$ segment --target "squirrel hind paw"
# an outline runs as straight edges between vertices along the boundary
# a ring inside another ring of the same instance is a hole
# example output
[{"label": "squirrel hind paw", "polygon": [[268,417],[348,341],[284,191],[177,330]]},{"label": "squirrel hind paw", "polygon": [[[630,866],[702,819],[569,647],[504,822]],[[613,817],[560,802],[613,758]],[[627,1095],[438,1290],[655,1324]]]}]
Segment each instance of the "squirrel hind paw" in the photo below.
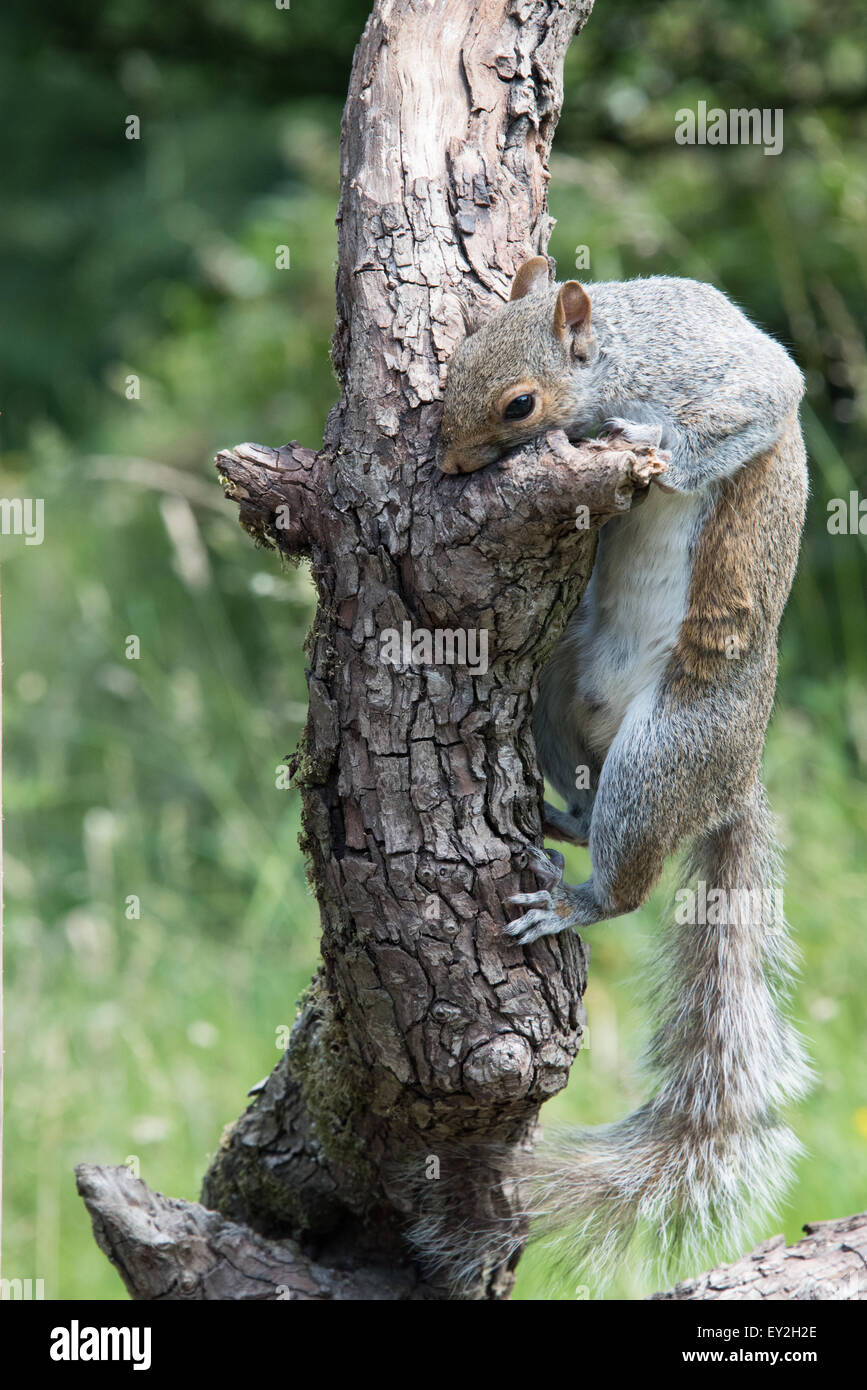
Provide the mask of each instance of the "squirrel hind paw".
[{"label": "squirrel hind paw", "polygon": [[533,872],[537,879],[548,887],[561,883],[566,861],[562,854],[554,849],[543,850],[527,844],[516,857],[518,869],[527,869]]},{"label": "squirrel hind paw", "polygon": [[551,894],[544,890],[536,892],[514,894],[507,901],[511,904],[521,906],[531,906],[549,909],[553,909],[553,900]]},{"label": "squirrel hind paw", "polygon": [[593,880],[575,886],[559,883],[539,892],[513,895],[508,902],[531,909],[504,926],[504,933],[527,945],[543,936],[557,934],[569,928],[589,926],[619,913],[609,899],[599,899]]},{"label": "squirrel hind paw", "polygon": [[[547,837],[554,838],[583,848],[588,845],[592,810],[592,802],[585,808],[580,811],[562,811],[545,801],[544,806],[542,833]],[[553,858],[558,852],[549,849],[548,854]]]},{"label": "squirrel hind paw", "polygon": [[527,844],[520,853],[521,868],[531,870],[539,883],[543,885],[538,891],[516,893],[507,900],[512,905],[530,909],[503,927],[504,933],[515,938],[522,945],[527,945],[545,935],[558,933],[571,925],[568,901],[562,889],[562,880],[565,864],[564,856],[557,850],[545,851]]},{"label": "squirrel hind paw", "polygon": [[536,901],[541,903],[503,927],[504,934],[511,936],[521,945],[528,945],[544,936],[559,933],[569,926],[570,922],[559,915],[551,897],[547,892],[534,894],[517,894],[509,902],[524,905]]}]

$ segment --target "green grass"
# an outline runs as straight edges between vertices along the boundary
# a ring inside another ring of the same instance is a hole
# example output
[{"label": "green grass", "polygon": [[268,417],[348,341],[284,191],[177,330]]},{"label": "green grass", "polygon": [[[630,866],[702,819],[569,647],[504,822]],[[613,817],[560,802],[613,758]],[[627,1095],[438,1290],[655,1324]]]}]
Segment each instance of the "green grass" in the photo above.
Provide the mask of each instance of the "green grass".
[{"label": "green grass", "polygon": [[[80,481],[60,457],[47,470],[45,546],[12,553],[4,568],[6,730],[7,1102],[4,1254],[7,1277],[44,1278],[47,1297],[124,1297],[121,1281],[95,1246],[71,1176],[75,1162],[138,1162],[142,1176],[159,1191],[194,1198],[224,1124],[238,1115],[249,1087],[275,1065],[277,1029],[293,1022],[296,998],[308,981],[318,954],[317,912],[298,847],[298,796],[275,788],[275,770],[296,742],[306,705],[300,647],[310,614],[310,585],[304,572],[281,573],[272,555],[254,552],[225,504],[225,516],[201,511],[196,521],[217,578],[203,590],[191,589],[172,571],[172,544],[160,518],[158,493]],[[141,640],[138,661],[123,656],[130,633]],[[139,898],[140,917],[126,916],[130,897]]]}]

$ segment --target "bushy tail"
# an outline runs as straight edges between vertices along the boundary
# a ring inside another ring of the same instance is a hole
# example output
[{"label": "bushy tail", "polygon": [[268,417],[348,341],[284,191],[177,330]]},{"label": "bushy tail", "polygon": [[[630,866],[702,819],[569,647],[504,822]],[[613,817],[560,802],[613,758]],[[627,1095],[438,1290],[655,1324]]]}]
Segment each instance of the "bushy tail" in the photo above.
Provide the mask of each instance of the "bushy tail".
[{"label": "bushy tail", "polygon": [[787,1183],[800,1146],[778,1116],[778,1106],[805,1093],[811,1076],[799,1038],[776,1007],[793,974],[793,953],[782,909],[776,858],[764,794],[758,785],[743,813],[695,843],[690,866],[693,893],[678,894],[677,925],[663,939],[659,962],[660,1025],[649,1049],[649,1067],[657,1082],[656,1097],[621,1122],[597,1129],[561,1134],[537,1156],[541,1168],[533,1205],[544,1227],[563,1236],[562,1256],[587,1279],[605,1280],[638,1228],[646,1229],[663,1266],[677,1253],[723,1244],[743,1250],[754,1218],[773,1209]]}]

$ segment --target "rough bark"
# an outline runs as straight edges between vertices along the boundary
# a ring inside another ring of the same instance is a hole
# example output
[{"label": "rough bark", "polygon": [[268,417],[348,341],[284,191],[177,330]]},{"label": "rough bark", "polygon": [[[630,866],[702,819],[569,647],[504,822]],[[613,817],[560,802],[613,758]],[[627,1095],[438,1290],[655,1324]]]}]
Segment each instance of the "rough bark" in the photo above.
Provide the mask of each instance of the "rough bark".
[{"label": "rough bark", "polygon": [[[522,949],[501,934],[511,893],[540,886],[525,866],[527,845],[540,845],[540,782],[529,723],[536,675],[588,582],[595,526],[627,506],[659,468],[653,458],[598,444],[574,448],[560,435],[469,478],[446,478],[433,462],[444,366],[461,334],[464,305],[481,314],[505,296],[516,265],[548,244],[547,159],[560,102],[563,57],[572,33],[588,15],[592,0],[379,1],[357,49],[343,124],[337,319],[332,357],[342,390],[320,448],[243,446],[218,457],[218,469],[248,532],[292,557],[309,556],[319,602],[309,644],[309,718],[293,772],[303,800],[303,844],[321,911],[323,964],[306,997],[287,1052],[246,1112],[226,1134],[204,1183],[203,1202],[221,1216],[191,1218],[201,1241],[248,1239],[256,1261],[283,1261],[278,1240],[315,1284],[312,1266],[333,1271],[332,1297],[361,1297],[373,1270],[397,1298],[418,1287],[412,1232],[446,1252],[450,1277],[426,1263],[426,1296],[449,1296],[459,1261],[465,1297],[506,1297],[521,1244],[519,1196],[511,1174],[513,1154],[530,1144],[541,1103],[564,1086],[582,1034],[587,951],[571,932]],[[104,1249],[118,1261],[134,1297],[148,1297],[149,1247],[137,1222],[124,1230],[123,1202],[155,1202],[88,1169],[84,1194]],[[429,665],[383,660],[382,634],[410,630],[486,633],[488,669],[446,661]],[[200,1297],[248,1297],[248,1283],[225,1274],[198,1283]],[[161,1200],[148,1219],[175,1227],[181,1206]],[[183,1244],[167,1240],[163,1260],[184,1266]],[[590,526],[575,526],[580,504],[590,511]],[[180,1288],[164,1269],[159,1288]]]},{"label": "rough bark", "polygon": [[425,1298],[426,1289],[410,1267],[378,1267],[370,1262],[337,1270],[308,1259],[293,1240],[270,1241],[196,1203],[166,1198],[152,1191],[125,1167],[100,1167],[84,1164],[77,1168],[77,1187],[91,1215],[96,1242],[118,1270],[132,1298],[143,1301],[249,1301],[400,1300]]},{"label": "rough bark", "polygon": [[751,1301],[780,1300],[867,1300],[867,1212],[839,1221],[828,1221],[805,1225],[806,1238],[787,1248],[783,1234],[776,1236],[736,1262],[710,1271],[695,1279],[680,1283],[672,1290],[652,1296],[654,1300]]}]

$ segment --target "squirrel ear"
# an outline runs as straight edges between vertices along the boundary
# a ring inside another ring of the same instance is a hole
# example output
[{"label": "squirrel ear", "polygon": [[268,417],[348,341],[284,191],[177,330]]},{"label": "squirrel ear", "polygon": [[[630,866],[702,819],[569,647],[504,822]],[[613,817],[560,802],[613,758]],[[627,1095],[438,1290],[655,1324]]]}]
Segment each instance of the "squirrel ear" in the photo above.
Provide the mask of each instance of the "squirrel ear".
[{"label": "squirrel ear", "polygon": [[555,333],[561,340],[570,337],[574,340],[586,334],[590,324],[591,314],[591,304],[586,290],[575,280],[565,282],[560,288],[555,305],[552,326]]},{"label": "squirrel ear", "polygon": [[520,299],[531,293],[537,292],[549,284],[549,265],[546,257],[538,256],[526,261],[518,270],[513,281],[510,294],[510,300]]}]

